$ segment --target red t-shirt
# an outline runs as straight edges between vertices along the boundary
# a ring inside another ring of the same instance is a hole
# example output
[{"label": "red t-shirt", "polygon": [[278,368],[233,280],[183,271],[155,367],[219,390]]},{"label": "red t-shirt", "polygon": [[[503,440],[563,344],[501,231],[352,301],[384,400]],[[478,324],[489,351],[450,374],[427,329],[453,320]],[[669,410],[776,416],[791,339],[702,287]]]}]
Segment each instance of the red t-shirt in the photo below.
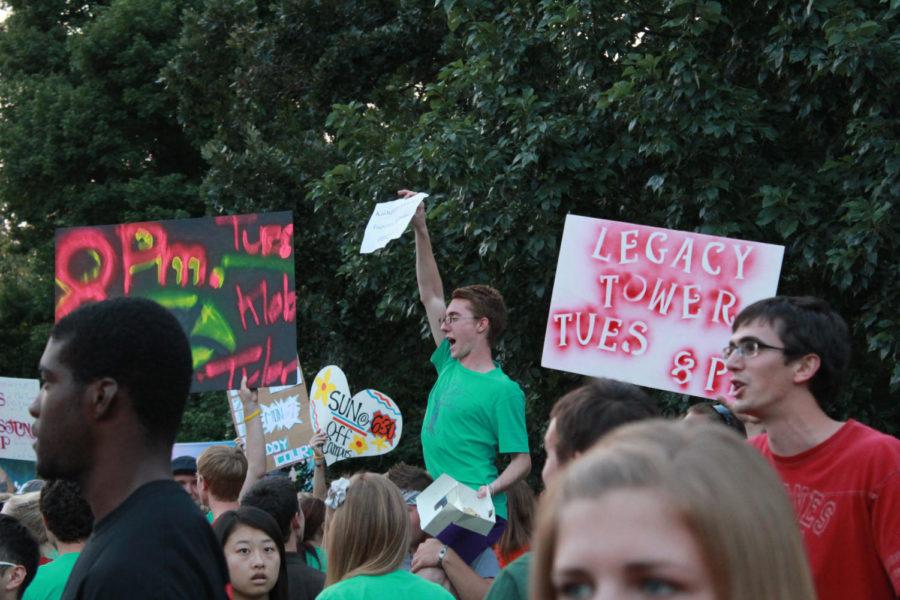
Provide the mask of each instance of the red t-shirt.
[{"label": "red t-shirt", "polygon": [[900,593],[900,441],[850,419],[831,437],[814,448],[790,457],[774,455],[769,449],[767,434],[758,435],[750,441],[774,467],[784,482],[798,516],[819,600],[894,600]]}]

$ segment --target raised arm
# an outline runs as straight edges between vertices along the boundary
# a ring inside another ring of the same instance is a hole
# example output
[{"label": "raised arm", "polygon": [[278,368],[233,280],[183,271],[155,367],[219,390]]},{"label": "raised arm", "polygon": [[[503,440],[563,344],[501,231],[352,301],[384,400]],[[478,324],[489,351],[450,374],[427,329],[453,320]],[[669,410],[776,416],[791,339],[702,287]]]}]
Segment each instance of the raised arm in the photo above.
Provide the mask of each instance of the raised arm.
[{"label": "raised arm", "polygon": [[313,491],[312,492],[313,496],[324,501],[327,494],[327,485],[325,469],[326,462],[323,450],[325,444],[327,440],[327,435],[322,431],[317,431],[310,440],[309,445],[313,448],[314,456]]},{"label": "raised arm", "polygon": [[243,407],[243,411],[246,428],[246,442],[245,453],[248,463],[248,467],[244,482],[239,495],[239,499],[259,480],[265,476],[266,470],[266,461],[265,444],[261,410],[258,400],[257,390],[250,390],[247,386],[247,378],[244,374],[239,392]]},{"label": "raised arm", "polygon": [[[436,345],[440,345],[446,335],[441,329],[441,319],[445,317],[446,309],[443,286],[434,256],[426,222],[424,202],[417,209],[416,213],[412,220],[412,225],[415,233],[416,253],[416,273],[420,299],[425,308],[431,332]],[[416,193],[408,190],[399,190],[399,195],[405,198],[410,197]]]}]

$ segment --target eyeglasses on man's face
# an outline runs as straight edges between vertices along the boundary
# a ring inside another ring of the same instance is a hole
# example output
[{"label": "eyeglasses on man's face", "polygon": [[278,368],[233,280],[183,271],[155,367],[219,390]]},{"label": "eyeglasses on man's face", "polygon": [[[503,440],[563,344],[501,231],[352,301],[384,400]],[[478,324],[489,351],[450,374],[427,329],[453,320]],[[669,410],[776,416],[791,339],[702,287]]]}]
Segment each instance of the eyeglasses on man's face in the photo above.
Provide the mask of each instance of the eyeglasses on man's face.
[{"label": "eyeglasses on man's face", "polygon": [[766,344],[756,339],[743,339],[736,344],[731,343],[722,350],[722,354],[726,360],[730,358],[732,354],[736,353],[740,358],[751,358],[757,356],[761,350],[775,350],[785,352],[787,349]]},{"label": "eyeglasses on man's face", "polygon": [[442,325],[446,325],[449,326],[460,320],[469,319],[475,320],[479,320],[481,317],[469,317],[457,315],[448,315],[444,317],[438,322]]}]

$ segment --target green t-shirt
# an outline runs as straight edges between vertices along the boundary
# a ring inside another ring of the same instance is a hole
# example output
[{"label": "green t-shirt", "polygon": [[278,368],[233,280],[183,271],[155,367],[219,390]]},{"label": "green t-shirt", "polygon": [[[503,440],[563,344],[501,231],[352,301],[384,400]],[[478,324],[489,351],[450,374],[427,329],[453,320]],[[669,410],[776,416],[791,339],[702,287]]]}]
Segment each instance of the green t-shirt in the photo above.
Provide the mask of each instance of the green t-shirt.
[{"label": "green t-shirt", "polygon": [[39,567],[34,578],[24,593],[23,600],[57,600],[61,597],[70,574],[80,553],[76,551],[59,556],[51,562]]},{"label": "green t-shirt", "polygon": [[[425,465],[431,476],[436,478],[445,473],[474,490],[495,480],[498,475],[496,459],[498,453],[527,453],[529,449],[525,421],[524,395],[519,385],[504,374],[499,366],[486,373],[480,373],[466,368],[450,355],[449,342],[445,339],[437,348],[430,359],[438,371],[438,377],[430,393],[421,433]],[[499,494],[493,498],[497,515],[507,519],[506,494]]]},{"label": "green t-shirt", "polygon": [[532,552],[527,552],[501,570],[494,580],[484,600],[528,600],[528,584],[531,566]]},{"label": "green t-shirt", "polygon": [[314,545],[315,553],[313,553],[308,550],[304,550],[304,557],[307,565],[312,568],[325,573],[327,569],[327,554],[319,547]]},{"label": "green t-shirt", "polygon": [[381,575],[361,575],[349,578],[326,587],[317,598],[317,600],[383,600],[387,598],[400,598],[410,600],[454,600],[453,595],[442,587],[406,571],[399,570]]}]

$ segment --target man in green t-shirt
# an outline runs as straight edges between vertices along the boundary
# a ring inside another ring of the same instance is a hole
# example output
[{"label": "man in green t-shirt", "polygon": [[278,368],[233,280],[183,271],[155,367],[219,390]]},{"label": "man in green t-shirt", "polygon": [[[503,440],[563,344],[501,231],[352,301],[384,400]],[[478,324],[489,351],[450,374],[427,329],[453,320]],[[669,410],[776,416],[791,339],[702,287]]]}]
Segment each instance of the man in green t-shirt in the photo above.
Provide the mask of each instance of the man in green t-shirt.
[{"label": "man in green t-shirt", "polygon": [[[530,472],[531,465],[525,421],[524,395],[518,384],[511,380],[494,360],[493,348],[505,329],[507,318],[505,305],[499,291],[484,285],[473,285],[454,290],[449,305],[445,304],[444,289],[434,256],[426,223],[424,204],[420,204],[412,221],[416,246],[416,272],[420,298],[425,308],[430,329],[437,347],[431,358],[439,376],[429,395],[422,431],[423,454],[427,470],[435,479],[445,472],[458,481],[478,491],[480,497],[490,494],[495,506],[497,525],[486,537],[452,526],[436,537],[453,549],[469,564],[498,539],[505,525],[507,515],[505,490]],[[498,453],[509,456],[509,464],[500,473],[496,461]],[[409,197],[415,193],[402,189],[400,196]]]},{"label": "man in green t-shirt", "polygon": [[25,592],[23,600],[58,600],[62,594],[74,565],[92,530],[94,517],[90,507],[75,482],[64,480],[50,480],[42,487],[39,503],[39,508],[45,522],[50,539],[54,542],[59,554],[55,560],[39,567],[35,578]]}]

